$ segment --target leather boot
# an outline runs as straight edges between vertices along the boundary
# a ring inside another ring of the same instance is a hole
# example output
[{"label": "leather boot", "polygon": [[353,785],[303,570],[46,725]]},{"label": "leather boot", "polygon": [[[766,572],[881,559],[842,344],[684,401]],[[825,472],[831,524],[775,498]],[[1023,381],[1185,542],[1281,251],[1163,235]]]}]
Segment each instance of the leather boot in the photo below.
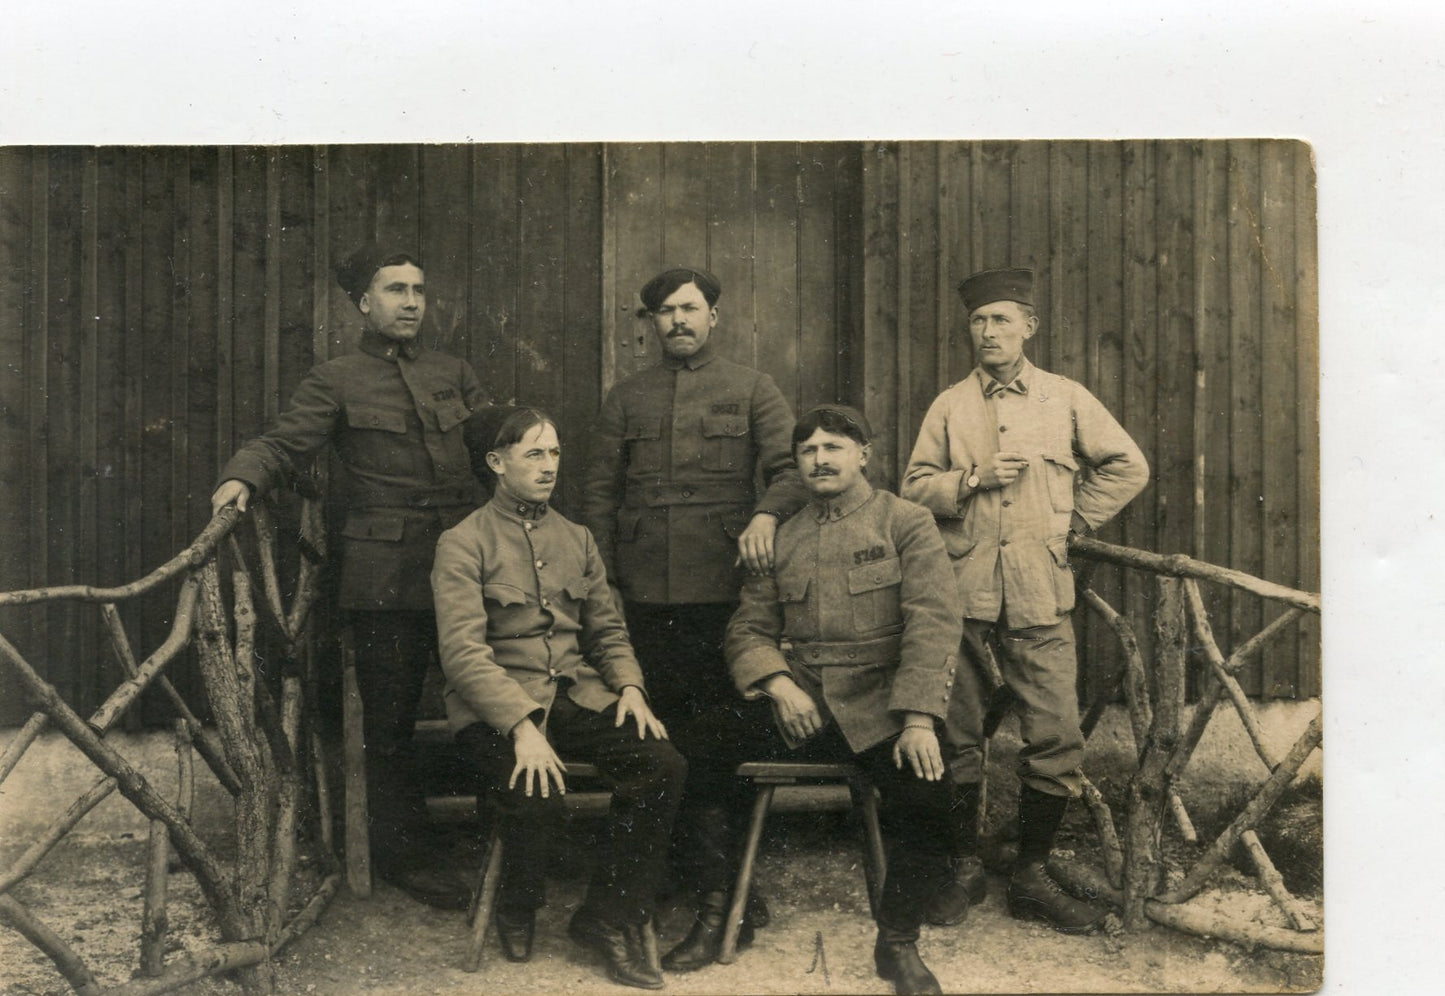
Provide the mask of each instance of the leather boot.
[{"label": "leather boot", "polygon": [[1021,866],[1014,871],[1008,887],[1008,907],[1010,915],[1017,919],[1042,921],[1057,931],[1067,934],[1090,934],[1102,925],[1105,913],[1069,895],[1050,875],[1044,861],[1035,861]]},{"label": "leather boot", "polygon": [[880,930],[874,949],[875,965],[879,976],[891,982],[898,994],[942,994],[942,989],[937,979],[920,958],[915,941],[890,940],[884,931]]},{"label": "leather boot", "polygon": [[[711,891],[702,896],[691,928],[687,936],[662,958],[662,967],[668,971],[679,972],[695,971],[716,961],[723,941],[729,904],[727,893],[720,891]],[[738,944],[739,950],[750,945],[754,937],[754,927],[745,917],[739,931]]]},{"label": "leather boot", "polygon": [[979,905],[987,896],[987,881],[981,860],[976,856],[949,858],[949,876],[943,881],[925,909],[924,916],[925,922],[938,926],[952,926],[963,922],[972,906]]},{"label": "leather boot", "polygon": [[[770,910],[763,896],[754,886],[749,893],[744,912],[744,928],[764,929],[770,925]],[[752,939],[750,931],[748,940]]]},{"label": "leather boot", "polygon": [[502,950],[508,961],[515,962],[527,962],[531,958],[535,928],[535,911],[530,909],[509,909],[499,906],[494,915],[494,921]]},{"label": "leather boot", "polygon": [[589,907],[583,906],[570,920],[568,930],[569,936],[576,942],[601,954],[607,963],[609,979],[619,984],[646,989],[661,989],[665,983],[661,971],[651,963],[656,950],[655,940],[649,945],[649,922],[640,924],[611,922]]}]

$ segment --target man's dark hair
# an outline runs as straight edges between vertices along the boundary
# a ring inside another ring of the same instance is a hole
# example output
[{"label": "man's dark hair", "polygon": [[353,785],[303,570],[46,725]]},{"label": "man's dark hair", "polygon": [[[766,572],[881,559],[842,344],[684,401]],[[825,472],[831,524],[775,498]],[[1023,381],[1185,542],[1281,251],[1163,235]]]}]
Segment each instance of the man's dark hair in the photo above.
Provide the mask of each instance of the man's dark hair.
[{"label": "man's dark hair", "polygon": [[792,448],[795,453],[797,446],[809,438],[818,430],[845,436],[853,439],[861,445],[867,445],[871,439],[872,431],[864,416],[851,406],[836,404],[816,406],[804,413],[795,423],[792,434]]},{"label": "man's dark hair", "polygon": [[464,436],[470,454],[474,473],[485,483],[495,488],[496,476],[484,458],[487,453],[501,451],[521,441],[531,429],[542,424],[556,425],[555,420],[543,410],[534,407],[502,405],[478,409],[464,426]]},{"label": "man's dark hair", "polygon": [[368,244],[350,255],[338,268],[336,274],[337,281],[353,302],[359,306],[361,297],[368,290],[377,271],[383,267],[410,264],[424,271],[424,266],[415,254],[405,251],[386,251],[373,244]]},{"label": "man's dark hair", "polygon": [[669,296],[688,283],[696,284],[710,308],[716,305],[721,293],[721,282],[710,272],[700,268],[678,267],[664,271],[650,280],[639,293],[644,315],[656,311]]}]

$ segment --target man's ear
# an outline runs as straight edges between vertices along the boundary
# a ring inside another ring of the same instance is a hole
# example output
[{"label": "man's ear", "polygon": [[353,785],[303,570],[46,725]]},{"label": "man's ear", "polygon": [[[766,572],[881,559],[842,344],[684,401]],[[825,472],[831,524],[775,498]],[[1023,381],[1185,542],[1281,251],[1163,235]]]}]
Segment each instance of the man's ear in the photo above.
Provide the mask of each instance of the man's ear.
[{"label": "man's ear", "polygon": [[860,466],[867,466],[871,453],[871,442],[862,444],[861,449],[861,459]]},{"label": "man's ear", "polygon": [[1035,315],[1031,315],[1026,320],[1028,327],[1028,331],[1023,338],[1026,340],[1032,337],[1038,330],[1040,323],[1039,318]]},{"label": "man's ear", "polygon": [[371,308],[371,303],[369,295],[369,291],[363,293],[357,303],[358,310],[364,315],[369,315]]},{"label": "man's ear", "polygon": [[486,464],[491,471],[499,476],[503,476],[503,462],[499,454],[495,451],[488,451],[485,455],[485,460]]},{"label": "man's ear", "polygon": [[718,310],[716,306],[712,306],[709,311],[709,328],[715,328],[718,320]]}]

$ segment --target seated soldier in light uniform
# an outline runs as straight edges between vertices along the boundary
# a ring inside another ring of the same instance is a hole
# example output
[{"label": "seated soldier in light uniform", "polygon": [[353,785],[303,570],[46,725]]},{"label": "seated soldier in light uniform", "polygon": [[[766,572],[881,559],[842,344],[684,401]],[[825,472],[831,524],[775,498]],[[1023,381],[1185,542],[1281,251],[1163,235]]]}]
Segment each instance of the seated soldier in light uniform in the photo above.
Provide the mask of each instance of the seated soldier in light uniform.
[{"label": "seated soldier in light uniform", "polygon": [[496,487],[492,500],[439,538],[432,574],[448,717],[461,749],[481,772],[500,811],[505,864],[496,921],[504,952],[514,962],[530,959],[535,911],[544,901],[544,874],[549,831],[560,815],[567,774],[561,755],[596,765],[613,790],[605,846],[583,904],[568,927],[572,939],[604,955],[612,981],[651,990],[664,985],[654,928],[655,896],[687,766],[644,698],[643,679],[591,534],[549,508],[561,453],[554,424],[544,413],[532,408],[499,408],[478,413],[469,432],[480,444]]},{"label": "seated soldier in light uniform", "polygon": [[882,795],[881,821],[889,865],[877,915],[876,968],[901,993],[938,993],[940,984],[921,959],[916,947],[923,910],[948,874],[947,833],[951,790],[935,728],[946,714],[961,633],[952,569],[932,517],[918,506],[870,486],[864,475],[871,435],[863,416],[847,406],[827,405],[812,409],[799,419],[791,437],[800,475],[812,497],[809,504],[777,529],[775,574],[749,578],[727,630],[725,651],[733,679],[746,698],[769,697],[791,760],[853,760],[862,765]]}]

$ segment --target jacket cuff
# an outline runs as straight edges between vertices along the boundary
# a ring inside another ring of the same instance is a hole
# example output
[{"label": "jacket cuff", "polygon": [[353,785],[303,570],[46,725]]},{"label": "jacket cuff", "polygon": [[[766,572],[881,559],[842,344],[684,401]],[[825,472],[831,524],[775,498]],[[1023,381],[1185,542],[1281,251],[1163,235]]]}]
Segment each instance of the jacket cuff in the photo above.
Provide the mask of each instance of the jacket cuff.
[{"label": "jacket cuff", "polygon": [[958,656],[950,654],[946,658],[942,667],[922,675],[901,674],[895,678],[889,696],[888,707],[891,712],[916,712],[928,714],[940,719],[946,718],[954,681],[954,675]]},{"label": "jacket cuff", "polygon": [[763,693],[754,686],[759,682],[777,673],[791,673],[791,669],[782,653],[774,646],[759,644],[742,650],[728,662],[736,687],[745,699],[754,700],[763,697]]}]

